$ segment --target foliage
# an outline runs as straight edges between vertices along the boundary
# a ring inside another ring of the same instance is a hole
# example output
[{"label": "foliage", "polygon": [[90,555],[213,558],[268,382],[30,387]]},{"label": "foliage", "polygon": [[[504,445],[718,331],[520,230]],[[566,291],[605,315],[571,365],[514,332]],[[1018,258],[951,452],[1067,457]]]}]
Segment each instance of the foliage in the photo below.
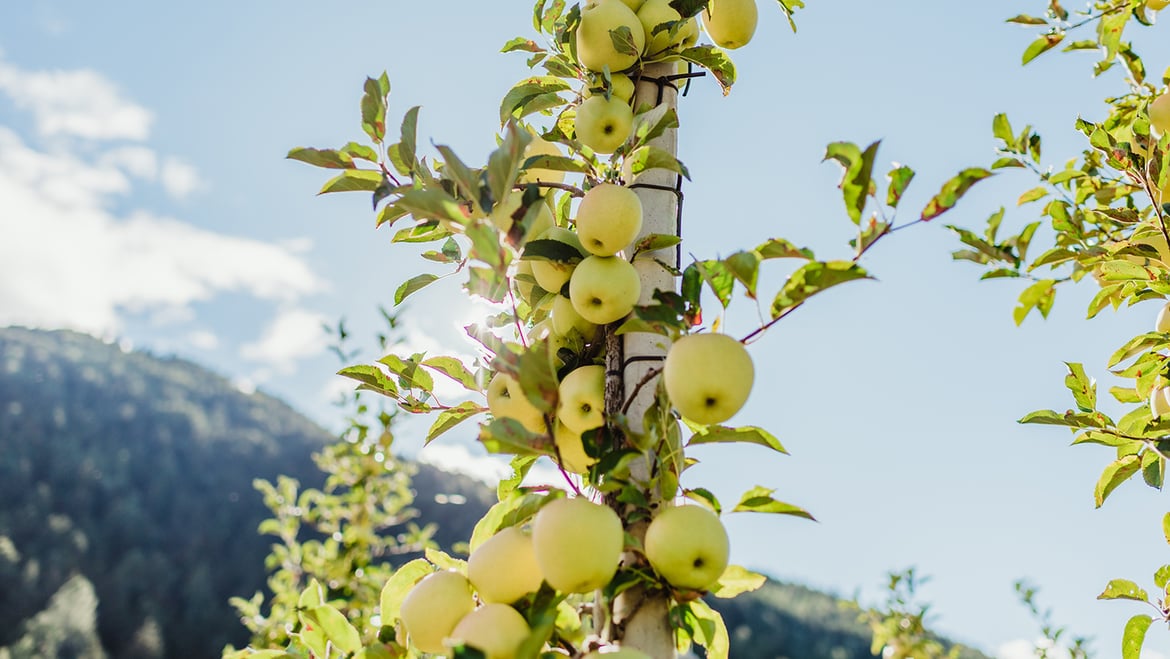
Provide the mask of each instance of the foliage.
[{"label": "foliage", "polygon": [[[1125,90],[1106,100],[1109,112],[1103,121],[1076,120],[1075,127],[1087,143],[1081,154],[1054,168],[1043,165],[1042,139],[1029,125],[1017,133],[1006,115],[996,115],[992,128],[1000,148],[991,170],[1020,169],[1032,180],[1016,202],[1017,206],[1039,205],[1040,218],[1004,240],[999,235],[1006,211],[1003,207],[992,214],[983,233],[950,226],[966,247],[953,256],[985,266],[984,278],[1017,278],[1029,281],[1013,314],[1018,325],[1034,310],[1047,317],[1059,286],[1088,280],[1099,289],[1087,308],[1090,319],[1109,306],[1115,310],[1147,300],[1165,300],[1170,291],[1170,134],[1160,134],[1151,124],[1148,107],[1170,84],[1170,68],[1158,78],[1151,78],[1131,41],[1125,41],[1127,27],[1152,25],[1157,8],[1142,0],[1094,1],[1086,10],[1072,14],[1052,0],[1043,16],[1019,15],[1008,20],[1043,32],[1024,51],[1024,64],[1064,42],[1066,51],[1090,51],[1100,54],[1093,71],[1097,76],[1118,66],[1124,76]],[[1124,342],[1107,361],[1107,368],[1122,381],[1108,392],[1126,411],[1117,421],[1099,408],[1097,384],[1081,363],[1069,363],[1065,383],[1076,405],[1067,411],[1043,410],[1025,415],[1020,422],[1068,427],[1074,434],[1074,444],[1106,446],[1111,456],[1093,491],[1099,508],[1116,488],[1140,474],[1147,486],[1162,489],[1170,440],[1170,422],[1156,406],[1166,382],[1170,336],[1160,327]],[[1126,627],[1121,655],[1127,659],[1138,657],[1150,617],[1137,615]],[[1143,592],[1130,581],[1114,580],[1100,598],[1148,600]],[[1036,256],[1028,251],[1034,240],[1050,241],[1052,246]],[[1092,30],[1085,40],[1067,41],[1068,35]],[[1160,601],[1154,606],[1164,619]],[[1165,578],[1158,578],[1159,590],[1165,585]]]},{"label": "foliage", "polygon": [[1062,646],[1069,634],[1069,629],[1053,624],[1051,610],[1046,609],[1042,610],[1037,600],[1038,589],[1024,581],[1018,581],[1013,585],[1021,601],[1028,609],[1033,618],[1038,624],[1045,640],[1034,645],[1035,656],[1039,659],[1050,659],[1050,654],[1060,652],[1072,659],[1092,659],[1093,655],[1089,648],[1089,639],[1077,636],[1071,638],[1072,645],[1066,649]]},{"label": "foliage", "polygon": [[929,605],[918,602],[918,590],[928,579],[919,576],[913,567],[902,572],[889,574],[887,586],[887,599],[880,608],[873,608],[863,611],[859,616],[859,620],[867,624],[872,633],[870,652],[886,659],[958,659],[969,655],[963,647],[956,645],[948,646],[927,630],[926,624],[930,609]]}]

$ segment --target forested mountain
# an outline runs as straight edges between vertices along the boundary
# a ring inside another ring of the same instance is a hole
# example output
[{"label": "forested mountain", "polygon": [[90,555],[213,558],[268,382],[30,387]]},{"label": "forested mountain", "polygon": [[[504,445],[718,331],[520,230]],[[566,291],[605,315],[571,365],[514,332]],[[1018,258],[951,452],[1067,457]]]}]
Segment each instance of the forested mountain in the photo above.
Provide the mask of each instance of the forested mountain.
[{"label": "forested mountain", "polygon": [[[280,401],[263,394],[244,394],[223,378],[187,361],[132,352],[79,333],[0,328],[0,591],[0,657],[152,658],[164,657],[214,658],[227,643],[244,644],[249,636],[226,600],[264,589],[264,558],[273,539],[257,535],[257,525],[269,515],[251,482],[286,474],[317,488],[323,479],[310,454],[334,438]],[[859,659],[869,656],[869,633],[830,596],[794,586],[769,584],[764,590],[729,602],[712,602],[724,612],[732,635],[732,656],[768,659]],[[422,520],[439,523],[436,541],[445,546],[468,538],[472,525],[495,498],[490,490],[469,479],[418,464],[413,484]],[[439,493],[462,494],[462,498],[437,497]]]}]

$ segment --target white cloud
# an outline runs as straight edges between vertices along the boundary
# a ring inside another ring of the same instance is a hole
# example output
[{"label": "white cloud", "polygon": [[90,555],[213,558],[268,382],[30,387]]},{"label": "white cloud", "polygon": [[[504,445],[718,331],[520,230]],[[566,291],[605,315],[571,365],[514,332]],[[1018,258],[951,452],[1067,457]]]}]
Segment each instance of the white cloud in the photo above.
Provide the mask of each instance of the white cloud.
[{"label": "white cloud", "polygon": [[31,72],[0,62],[0,89],[13,99],[17,107],[33,111],[38,131],[42,136],[73,136],[98,140],[118,139],[143,140],[148,136],[153,119],[152,113],[145,108],[123,98],[116,87],[108,80],[96,72],[88,70]]},{"label": "white cloud", "polygon": [[186,163],[174,158],[168,158],[164,163],[160,172],[161,183],[169,194],[178,199],[182,199],[204,186],[195,168]]},{"label": "white cloud", "polygon": [[246,359],[267,364],[277,371],[283,373],[292,372],[295,360],[317,354],[324,351],[328,338],[322,325],[327,320],[320,314],[299,308],[287,308],[282,310],[264,331],[261,337],[256,341],[242,346],[239,354]]},{"label": "white cloud", "polygon": [[208,351],[216,349],[219,345],[219,339],[213,332],[206,330],[197,330],[190,332],[187,336],[187,342],[197,348]]}]

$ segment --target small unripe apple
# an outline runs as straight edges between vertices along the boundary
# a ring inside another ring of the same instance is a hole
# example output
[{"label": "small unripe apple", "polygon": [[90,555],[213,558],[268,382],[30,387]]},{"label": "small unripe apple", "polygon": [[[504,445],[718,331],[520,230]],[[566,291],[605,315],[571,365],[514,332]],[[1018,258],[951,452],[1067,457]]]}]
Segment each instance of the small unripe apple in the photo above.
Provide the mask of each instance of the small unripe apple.
[{"label": "small unripe apple", "polygon": [[[581,16],[576,35],[577,57],[582,66],[591,71],[602,72],[607,66],[612,73],[619,72],[634,66],[645,47],[646,35],[634,11],[621,0],[590,0],[581,7]],[[632,54],[619,52],[614,46],[611,31],[624,27],[629,28],[636,53]]]},{"label": "small unripe apple", "polygon": [[[607,100],[604,96],[596,95],[586,99],[578,106],[574,125],[577,139],[598,154],[610,154],[626,142],[632,131],[634,113],[629,103],[614,96]],[[614,3],[618,0],[608,0]]]},{"label": "small unripe apple", "polygon": [[[575,263],[544,260],[533,260],[531,266],[533,275],[537,282],[544,290],[555,293],[560,291],[576,267]],[[554,227],[537,236],[537,239],[557,240],[574,248],[580,253],[584,252],[583,248],[576,233],[568,229],[560,227]]]},{"label": "small unripe apple", "polygon": [[1155,128],[1159,134],[1170,133],[1170,91],[1161,95],[1149,104],[1149,115],[1151,126]]},{"label": "small unripe apple", "polygon": [[468,558],[468,578],[483,601],[490,603],[500,603],[509,604],[539,589],[543,581],[543,577],[536,562],[535,553],[531,534],[517,525],[501,530],[474,550]]},{"label": "small unripe apple", "polygon": [[727,567],[729,556],[729,540],[725,528],[717,515],[705,507],[694,505],[667,507],[657,515],[646,529],[644,547],[646,556],[656,571],[674,587],[697,590],[705,590],[717,581]]},{"label": "small unripe apple", "polygon": [[1151,393],[1149,403],[1153,419],[1158,419],[1170,413],[1170,387],[1164,386],[1154,387]]},{"label": "small unripe apple", "polygon": [[538,408],[531,403],[525,395],[517,380],[507,374],[501,372],[495,374],[488,386],[486,394],[489,410],[495,418],[510,418],[516,420],[530,432],[537,434],[545,434],[547,430],[544,416]]},{"label": "small unripe apple", "polygon": [[698,24],[693,18],[687,20],[677,31],[672,40],[670,29],[664,29],[654,34],[653,29],[661,24],[682,21],[682,15],[670,5],[671,0],[647,0],[637,12],[637,16],[643,27],[646,37],[646,56],[653,56],[675,46],[686,48],[695,44],[698,37]]},{"label": "small unripe apple", "polygon": [[572,473],[583,474],[597,461],[587,455],[584,448],[582,434],[571,430],[558,420],[554,430],[554,440],[560,460],[561,467]]},{"label": "small unripe apple", "polygon": [[649,655],[637,649],[612,646],[608,646],[588,653],[581,659],[653,659]]},{"label": "small unripe apple", "polygon": [[[611,74],[610,81],[611,82],[610,93],[611,97],[620,99],[628,103],[631,101],[635,93],[635,84],[628,75],[619,73],[615,74]],[[584,97],[588,98],[595,95],[602,95],[593,93],[593,88],[604,87],[599,75],[597,84],[585,89]]]},{"label": "small unripe apple", "polygon": [[737,49],[749,43],[753,36],[758,22],[758,12],[756,0],[711,0],[702,14],[703,26],[716,45],[726,49]]},{"label": "small unripe apple", "polygon": [[589,256],[576,266],[569,283],[570,299],[573,307],[583,318],[597,325],[602,325],[619,320],[629,314],[637,303],[641,292],[641,282],[637,271],[631,263],[619,257]]},{"label": "small unripe apple", "polygon": [[562,337],[567,337],[574,331],[578,332],[587,343],[597,338],[598,326],[581,317],[573,307],[570,298],[559,295],[552,300],[551,317],[553,330]]},{"label": "small unripe apple", "polygon": [[[565,178],[565,171],[542,168],[523,169],[517,181],[522,184],[538,182],[562,183]],[[556,145],[534,134],[533,139],[526,148],[524,154],[525,160],[532,157],[545,155],[552,156],[560,156],[564,155]]]},{"label": "small unripe apple", "polygon": [[444,640],[464,617],[472,612],[475,606],[470,583],[467,578],[456,572],[447,570],[430,574],[415,585],[403,600],[400,613],[401,619],[412,643],[423,652],[441,654],[447,652]]},{"label": "small unripe apple", "polygon": [[559,386],[559,400],[557,418],[570,430],[580,433],[602,426],[604,422],[605,400],[605,367],[600,365],[588,365],[577,368],[564,377]]},{"label": "small unripe apple", "polygon": [[592,254],[600,256],[613,256],[630,244],[639,234],[643,221],[643,208],[638,195],[630,188],[605,182],[590,189],[580,201],[575,220],[578,236],[583,247]]},{"label": "small unripe apple", "polygon": [[451,645],[463,644],[481,651],[487,659],[513,659],[520,644],[524,642],[531,632],[530,626],[521,614],[508,605],[499,603],[488,603],[463,617],[453,630],[447,642]]},{"label": "small unripe apple", "polygon": [[700,424],[717,424],[728,420],[740,410],[750,394],[754,378],[754,368],[751,358],[743,344],[726,334],[705,333],[683,336],[669,349],[663,370],[666,389],[671,402],[683,417]]},{"label": "small unripe apple", "polygon": [[564,593],[586,593],[605,586],[616,573],[624,544],[624,532],[620,518],[608,507],[594,503],[583,497],[558,499],[541,508],[533,521],[533,540],[538,562],[547,582],[554,588]]}]

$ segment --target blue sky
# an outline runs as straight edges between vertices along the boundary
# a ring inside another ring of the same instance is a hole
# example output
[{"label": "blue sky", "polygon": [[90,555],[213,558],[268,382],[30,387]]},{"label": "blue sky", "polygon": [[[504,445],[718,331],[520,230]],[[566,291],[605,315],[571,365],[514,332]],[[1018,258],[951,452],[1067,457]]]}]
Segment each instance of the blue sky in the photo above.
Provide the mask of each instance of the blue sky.
[{"label": "blue sky", "polygon": [[[39,0],[0,5],[0,323],[78,328],[159,352],[189,356],[240,382],[281,396],[329,426],[337,425],[328,401],[339,385],[318,324],[345,316],[358,338],[379,330],[375,308],[423,263],[374,229],[366,197],[314,197],[323,173],[282,158],[292,146],[335,146],[359,137],[357,104],[364,76],[387,70],[393,83],[391,123],[412,105],[423,105],[420,133],[477,163],[493,147],[499,98],[525,71],[522,57],[496,54],[507,38],[531,34],[530,3],[208,2],[180,9],[137,0],[115,3]],[[689,483],[709,486],[726,502],[754,483],[778,488],[777,496],[809,508],[821,522],[731,515],[733,559],[770,574],[849,595],[875,596],[886,571],[914,565],[934,578],[922,594],[934,603],[937,628],[1008,659],[1037,631],[1012,593],[1011,581],[1024,576],[1039,584],[1058,621],[1094,638],[1101,657],[1117,656],[1121,626],[1139,607],[1093,600],[1111,577],[1131,577],[1145,584],[1166,556],[1158,493],[1130,483],[1094,512],[1091,487],[1109,458],[1107,449],[1071,448],[1060,430],[1018,426],[1014,420],[1035,408],[1068,406],[1062,361],[1080,361],[1108,387],[1105,359],[1121,342],[1153,325],[1156,302],[1084,321],[1090,288],[1063,290],[1051,318],[1014,328],[1010,314],[1019,285],[1009,282],[979,283],[977,269],[950,262],[956,243],[941,223],[975,226],[1032,185],[1022,176],[1005,175],[980,186],[949,216],[885,240],[863,264],[881,281],[848,285],[816,299],[751,347],[758,373],[755,392],[735,421],[770,428],[793,454],[782,458],[751,447],[703,451]],[[1002,22],[1008,15],[1041,11],[1043,2],[926,3],[811,0],[793,36],[776,8],[763,1],[757,41],[735,55],[741,80],[725,99],[710,80],[697,83],[682,105],[681,156],[692,172],[683,222],[687,250],[712,257],[779,235],[828,255],[846,255],[850,227],[835,188],[840,171],[820,162],[826,142],[883,140],[880,163],[906,163],[920,172],[903,206],[916,211],[958,168],[991,162],[991,116],[1006,111],[1018,127],[1030,122],[1044,134],[1048,162],[1060,163],[1080,152],[1074,116],[1100,116],[1104,97],[1122,91],[1118,76],[1090,77],[1092,56],[1047,55],[1025,69],[1018,62],[1031,33]],[[469,352],[456,327],[478,313],[451,291],[441,302],[412,302],[405,339],[412,348]],[[1136,33],[1150,72],[1170,64],[1164,25]],[[435,462],[465,460],[470,431],[421,453]],[[755,311],[745,303],[725,319],[735,329],[750,328]],[[1170,636],[1155,628],[1147,656],[1170,655]],[[1028,208],[1008,211],[1011,227],[1034,219]],[[766,270],[761,290],[777,289],[784,273]],[[404,431],[402,443],[413,454],[422,443]]]}]

